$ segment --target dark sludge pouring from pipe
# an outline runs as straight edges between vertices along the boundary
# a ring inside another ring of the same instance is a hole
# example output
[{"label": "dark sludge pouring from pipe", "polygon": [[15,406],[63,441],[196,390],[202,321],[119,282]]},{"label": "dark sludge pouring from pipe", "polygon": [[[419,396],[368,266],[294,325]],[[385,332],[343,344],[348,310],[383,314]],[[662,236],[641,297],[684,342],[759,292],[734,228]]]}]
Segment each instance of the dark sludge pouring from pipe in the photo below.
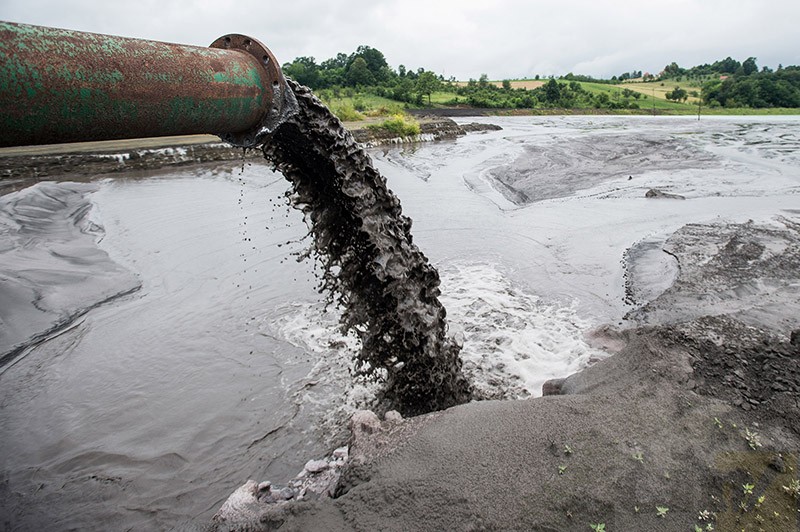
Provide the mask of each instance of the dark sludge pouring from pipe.
[{"label": "dark sludge pouring from pipe", "polygon": [[356,359],[357,374],[384,382],[379,407],[398,410],[405,415],[416,415],[468,402],[473,391],[462,371],[459,348],[447,335],[446,312],[439,300],[439,274],[412,240],[410,219],[402,214],[401,205],[369,157],[332,113],[306,88],[284,78],[273,53],[255,39],[235,34],[223,36],[205,48],[0,22],[0,64],[8,65],[0,76],[0,124],[4,131],[0,146],[213,133],[232,144],[246,149],[260,147],[266,159],[290,181],[292,205],[302,211],[314,241],[312,245],[322,265],[320,289],[342,309],[341,328],[357,333],[363,345]]}]

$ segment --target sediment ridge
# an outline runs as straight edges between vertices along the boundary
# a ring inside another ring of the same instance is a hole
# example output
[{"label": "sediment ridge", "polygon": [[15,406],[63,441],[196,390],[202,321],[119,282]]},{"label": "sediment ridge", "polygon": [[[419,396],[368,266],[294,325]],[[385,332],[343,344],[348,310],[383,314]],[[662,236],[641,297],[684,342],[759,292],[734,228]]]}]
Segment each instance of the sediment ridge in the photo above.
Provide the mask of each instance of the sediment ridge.
[{"label": "sediment ridge", "polygon": [[[219,141],[215,136],[202,136],[156,139],[133,139],[128,141],[58,145],[31,150],[10,148],[0,150],[0,193],[18,190],[38,181],[46,180],[81,179],[98,175],[154,171],[196,164],[224,163],[238,161],[250,163],[264,161],[257,150],[244,150]],[[408,137],[398,137],[384,130],[364,127],[356,123],[347,124],[356,141],[364,147],[372,147],[387,144],[411,143],[453,139],[471,132],[501,129],[497,126],[489,124],[470,124],[460,125],[447,117],[427,117],[419,119],[421,134]]]}]

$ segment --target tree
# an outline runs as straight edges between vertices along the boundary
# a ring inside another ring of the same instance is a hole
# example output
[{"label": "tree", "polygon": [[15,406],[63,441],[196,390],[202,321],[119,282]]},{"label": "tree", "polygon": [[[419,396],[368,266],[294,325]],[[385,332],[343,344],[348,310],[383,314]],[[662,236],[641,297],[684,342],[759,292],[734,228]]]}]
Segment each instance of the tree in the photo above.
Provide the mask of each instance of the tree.
[{"label": "tree", "polygon": [[744,75],[748,76],[754,73],[758,72],[758,68],[755,57],[750,57],[742,63],[742,67]]},{"label": "tree", "polygon": [[440,87],[441,83],[437,76],[432,72],[428,71],[424,71],[420,73],[416,83],[416,92],[421,95],[427,95],[429,100],[429,105],[431,105],[431,98],[432,92],[436,91]]},{"label": "tree", "polygon": [[542,87],[544,89],[545,101],[551,105],[555,104],[560,100],[561,94],[560,84],[552,78]]},{"label": "tree", "polygon": [[314,57],[304,57],[297,57],[292,63],[287,63],[283,65],[282,70],[286,75],[302,85],[305,85],[313,89],[320,88],[320,73]]},{"label": "tree", "polygon": [[739,62],[735,60],[728,56],[725,60],[717,61],[711,65],[711,70],[715,72],[721,73],[732,74],[736,72],[741,66]]},{"label": "tree", "polygon": [[400,77],[392,92],[393,99],[405,102],[412,102],[412,93],[415,86],[412,80],[406,77]]},{"label": "tree", "polygon": [[673,62],[665,67],[664,68],[664,73],[665,77],[669,78],[673,78],[684,75],[686,71],[682,68],[675,62]]},{"label": "tree", "polygon": [[672,92],[666,92],[665,97],[670,100],[677,102],[682,100],[685,101],[688,99],[688,95],[687,91],[679,87],[675,87]]},{"label": "tree", "polygon": [[502,88],[507,91],[510,91],[511,89],[511,84],[510,80],[506,79],[505,78],[502,82]]},{"label": "tree", "polygon": [[360,58],[364,60],[367,69],[372,75],[373,81],[383,82],[388,80],[390,69],[383,53],[376,49],[365,45],[360,45],[354,53],[349,56],[347,67],[348,71],[352,67],[353,63]]},{"label": "tree", "polygon": [[366,60],[362,57],[357,57],[348,67],[346,76],[348,84],[352,86],[365,86],[374,85],[375,79],[368,67]]},{"label": "tree", "polygon": [[331,58],[324,61],[319,65],[322,70],[327,70],[339,68],[346,69],[348,65],[348,57],[346,54],[339,52],[335,58]]}]

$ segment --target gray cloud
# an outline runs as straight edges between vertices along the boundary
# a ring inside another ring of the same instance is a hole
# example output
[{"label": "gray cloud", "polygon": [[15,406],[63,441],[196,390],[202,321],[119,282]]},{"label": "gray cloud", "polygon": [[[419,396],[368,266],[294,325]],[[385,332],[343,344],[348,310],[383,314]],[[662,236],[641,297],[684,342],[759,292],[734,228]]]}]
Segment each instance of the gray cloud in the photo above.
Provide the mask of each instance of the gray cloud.
[{"label": "gray cloud", "polygon": [[686,67],[731,56],[740,60],[756,55],[759,65],[800,64],[800,35],[795,26],[800,17],[800,3],[795,0],[683,0],[641,3],[618,0],[568,0],[554,1],[486,0],[346,0],[335,2],[308,0],[214,2],[207,0],[140,0],[134,3],[87,0],[4,0],[0,9],[0,19],[42,25],[206,46],[223,33],[244,33],[265,42],[282,62],[303,55],[314,56],[319,62],[340,52],[350,53],[362,43],[382,50],[392,66],[423,67],[461,79],[476,78],[483,72],[496,79],[571,73],[606,77],[633,69],[656,72],[673,60]]}]

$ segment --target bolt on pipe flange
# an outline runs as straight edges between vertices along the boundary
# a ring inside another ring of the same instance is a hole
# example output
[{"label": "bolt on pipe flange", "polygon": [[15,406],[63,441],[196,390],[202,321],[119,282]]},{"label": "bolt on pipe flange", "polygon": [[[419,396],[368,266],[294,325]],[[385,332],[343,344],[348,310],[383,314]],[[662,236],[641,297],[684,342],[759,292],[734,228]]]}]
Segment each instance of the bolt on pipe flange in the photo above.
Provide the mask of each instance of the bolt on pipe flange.
[{"label": "bolt on pipe flange", "polygon": [[266,73],[267,86],[263,87],[264,92],[268,95],[267,101],[271,102],[270,108],[265,110],[264,116],[259,125],[246,131],[233,133],[215,133],[223,140],[238,147],[252,148],[263,144],[265,137],[271,133],[290,116],[297,111],[297,102],[293,92],[288,87],[276,58],[269,49],[256,39],[240,34],[229,34],[216,39],[209,48],[216,48],[238,50],[255,57]]}]

